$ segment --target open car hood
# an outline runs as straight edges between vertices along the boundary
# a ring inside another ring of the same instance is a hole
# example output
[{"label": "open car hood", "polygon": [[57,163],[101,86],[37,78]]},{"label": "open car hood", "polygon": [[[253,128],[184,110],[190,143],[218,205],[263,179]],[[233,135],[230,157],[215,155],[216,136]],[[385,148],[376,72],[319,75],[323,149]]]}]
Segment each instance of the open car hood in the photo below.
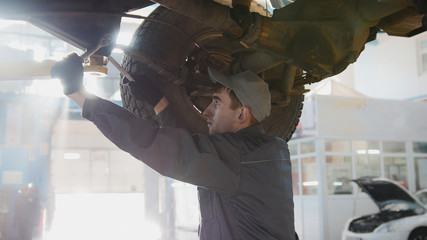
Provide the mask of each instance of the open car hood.
[{"label": "open car hood", "polygon": [[380,178],[365,177],[353,180],[353,181],[357,183],[364,192],[367,193],[376,204],[379,207],[380,211],[405,211],[407,210],[424,211],[423,205],[408,191],[402,187],[397,183],[391,180],[384,178]]}]

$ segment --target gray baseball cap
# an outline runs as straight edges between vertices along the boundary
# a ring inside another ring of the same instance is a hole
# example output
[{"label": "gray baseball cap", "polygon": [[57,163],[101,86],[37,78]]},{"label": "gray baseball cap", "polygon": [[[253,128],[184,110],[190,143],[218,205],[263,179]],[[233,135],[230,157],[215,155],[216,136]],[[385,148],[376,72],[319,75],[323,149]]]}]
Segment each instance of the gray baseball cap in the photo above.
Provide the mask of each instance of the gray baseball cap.
[{"label": "gray baseball cap", "polygon": [[271,107],[271,95],[266,82],[251,71],[245,71],[234,75],[228,76],[212,68],[208,68],[208,74],[212,81],[217,82],[233,90],[238,98],[244,106],[248,107],[253,117],[259,122],[260,122],[270,115]]}]

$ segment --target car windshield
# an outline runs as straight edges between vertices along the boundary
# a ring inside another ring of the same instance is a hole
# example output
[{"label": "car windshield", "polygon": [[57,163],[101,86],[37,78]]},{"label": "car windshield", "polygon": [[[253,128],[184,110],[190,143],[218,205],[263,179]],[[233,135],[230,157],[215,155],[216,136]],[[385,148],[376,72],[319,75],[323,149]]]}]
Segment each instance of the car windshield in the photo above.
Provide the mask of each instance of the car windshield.
[{"label": "car windshield", "polygon": [[426,207],[427,205],[427,191],[422,191],[424,192],[419,192],[414,195],[421,201],[419,202],[423,203]]},{"label": "car windshield", "polygon": [[421,211],[423,210],[421,206],[418,204],[412,202],[401,200],[389,200],[381,203],[382,207],[382,211],[392,212],[407,211],[417,211],[415,212]]}]

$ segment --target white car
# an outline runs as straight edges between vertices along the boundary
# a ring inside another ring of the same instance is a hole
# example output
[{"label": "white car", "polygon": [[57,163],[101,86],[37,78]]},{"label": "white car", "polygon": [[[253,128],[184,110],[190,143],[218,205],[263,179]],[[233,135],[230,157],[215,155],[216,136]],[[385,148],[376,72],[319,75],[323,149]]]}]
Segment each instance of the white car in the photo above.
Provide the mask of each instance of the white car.
[{"label": "white car", "polygon": [[425,207],[427,207],[427,188],[425,189],[420,190],[415,193],[414,194],[414,195],[420,202],[424,204]]},{"label": "white car", "polygon": [[342,236],[342,240],[427,240],[427,210],[421,202],[408,191],[396,182],[385,178],[369,178],[365,177],[354,180],[371,198],[379,208],[381,212],[350,219],[346,224]]}]

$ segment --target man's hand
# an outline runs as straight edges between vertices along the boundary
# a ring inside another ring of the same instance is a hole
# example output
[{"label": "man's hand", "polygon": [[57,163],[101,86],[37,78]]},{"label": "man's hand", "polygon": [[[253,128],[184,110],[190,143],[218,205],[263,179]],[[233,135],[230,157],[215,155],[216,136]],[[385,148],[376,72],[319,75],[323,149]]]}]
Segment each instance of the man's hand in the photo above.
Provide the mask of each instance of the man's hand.
[{"label": "man's hand", "polygon": [[63,86],[65,95],[69,95],[77,92],[83,88],[83,70],[82,61],[80,57],[75,53],[70,53],[72,54],[67,55],[64,59],[56,63],[51,70],[51,77],[60,79]]}]

